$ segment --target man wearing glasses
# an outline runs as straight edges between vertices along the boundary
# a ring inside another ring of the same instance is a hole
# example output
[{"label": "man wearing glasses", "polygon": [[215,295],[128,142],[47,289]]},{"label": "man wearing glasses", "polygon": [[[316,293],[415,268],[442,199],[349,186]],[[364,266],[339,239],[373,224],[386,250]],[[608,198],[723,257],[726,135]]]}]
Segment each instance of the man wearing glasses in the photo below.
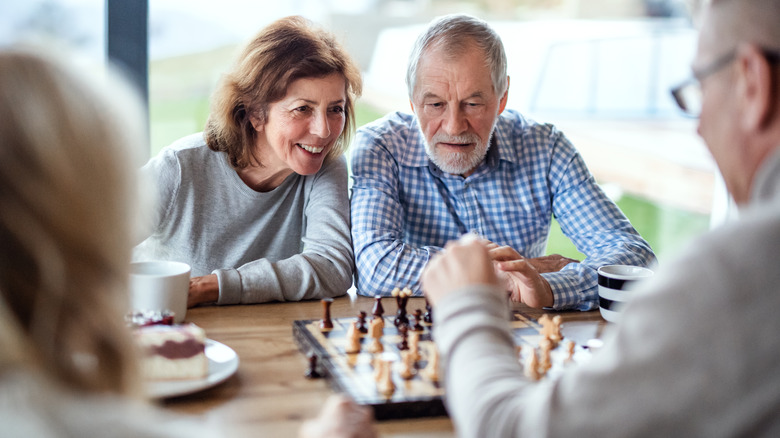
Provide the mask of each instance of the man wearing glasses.
[{"label": "man wearing glasses", "polygon": [[445,365],[446,403],[460,436],[595,436],[780,437],[780,316],[780,268],[780,70],[776,53],[780,53],[780,0],[712,0],[704,15],[697,53],[692,65],[694,79],[673,91],[682,110],[699,117],[698,131],[707,144],[740,211],[741,219],[697,240],[677,261],[665,263],[625,309],[620,322],[605,337],[605,346],[586,364],[566,369],[558,380],[535,383],[523,379],[506,320],[506,307],[485,247],[478,242],[449,244],[443,254],[432,260],[422,277],[423,289],[433,306],[437,321],[433,334]]}]

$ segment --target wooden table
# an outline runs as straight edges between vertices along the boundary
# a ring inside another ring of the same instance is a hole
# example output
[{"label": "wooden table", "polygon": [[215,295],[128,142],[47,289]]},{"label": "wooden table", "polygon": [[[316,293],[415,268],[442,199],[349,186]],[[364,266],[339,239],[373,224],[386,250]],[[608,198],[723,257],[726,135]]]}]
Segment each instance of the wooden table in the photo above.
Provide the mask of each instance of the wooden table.
[{"label": "wooden table", "polygon": [[[164,401],[163,406],[174,411],[200,416],[209,423],[244,435],[271,437],[294,437],[303,420],[316,416],[327,397],[333,393],[325,379],[308,380],[303,376],[308,367],[308,360],[297,348],[292,335],[292,321],[297,320],[322,319],[322,307],[319,301],[195,308],[188,310],[186,320],[204,328],[208,338],[221,342],[235,350],[241,361],[236,374],[220,385],[201,392]],[[451,421],[445,417],[430,418],[386,421],[378,423],[378,429],[383,437],[455,437]],[[371,298],[348,295],[335,300],[331,307],[332,318],[352,317],[362,310],[370,314],[374,302]],[[571,321],[603,321],[597,312],[563,312],[564,322]],[[423,298],[411,298],[408,309],[423,308]],[[387,313],[396,311],[394,299],[384,299],[383,304]],[[529,313],[544,313],[528,309]]]}]

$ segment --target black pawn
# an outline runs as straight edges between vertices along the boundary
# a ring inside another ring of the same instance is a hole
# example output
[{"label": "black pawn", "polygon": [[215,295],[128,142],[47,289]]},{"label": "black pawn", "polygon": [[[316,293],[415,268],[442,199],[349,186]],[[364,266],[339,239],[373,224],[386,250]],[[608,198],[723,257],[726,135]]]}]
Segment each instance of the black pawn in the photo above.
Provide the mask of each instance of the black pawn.
[{"label": "black pawn", "polygon": [[305,378],[310,379],[315,379],[323,376],[317,371],[317,356],[311,352],[308,357],[309,361],[309,367],[305,374],[304,373]]},{"label": "black pawn", "polygon": [[433,322],[431,307],[426,296],[425,300],[425,304],[426,312],[424,316],[423,321],[428,324],[432,324]]},{"label": "black pawn", "polygon": [[407,315],[407,311],[406,307],[408,302],[408,296],[404,294],[399,294],[396,298],[398,310],[393,324],[397,327],[399,327],[402,325],[409,325],[409,320]]},{"label": "black pawn", "polygon": [[367,334],[368,330],[365,323],[366,321],[366,312],[364,311],[360,311],[358,316],[357,323],[357,328],[360,333]]},{"label": "black pawn", "polygon": [[382,299],[381,295],[376,295],[375,297],[375,301],[374,306],[372,312],[374,318],[382,318],[382,317],[384,313],[384,309],[382,303]]},{"label": "black pawn", "polygon": [[325,298],[321,300],[323,313],[323,317],[320,323],[320,329],[332,329],[333,325],[330,314],[330,307],[333,302],[333,298]]},{"label": "black pawn", "polygon": [[415,312],[413,320],[414,320],[414,323],[411,328],[414,331],[422,331],[425,329],[424,328],[421,323],[423,319],[422,313],[422,309],[416,309]]},{"label": "black pawn", "polygon": [[408,342],[408,327],[405,323],[398,326],[398,331],[402,340],[397,344],[398,350],[403,351],[409,349]]}]

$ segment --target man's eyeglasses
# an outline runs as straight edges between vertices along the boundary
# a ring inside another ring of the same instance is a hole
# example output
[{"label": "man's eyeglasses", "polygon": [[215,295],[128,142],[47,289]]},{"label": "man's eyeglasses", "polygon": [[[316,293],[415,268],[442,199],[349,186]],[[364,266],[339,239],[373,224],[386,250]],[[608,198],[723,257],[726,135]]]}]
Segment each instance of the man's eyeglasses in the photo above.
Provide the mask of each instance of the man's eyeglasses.
[{"label": "man's eyeglasses", "polygon": [[[671,93],[676,103],[685,114],[694,117],[699,117],[702,106],[702,97],[701,82],[707,77],[717,72],[728,65],[736,59],[736,49],[732,51],[717,59],[705,68],[698,71],[693,71],[693,77],[672,89]],[[763,54],[767,61],[774,64],[780,62],[780,52],[767,50],[763,50]]]}]

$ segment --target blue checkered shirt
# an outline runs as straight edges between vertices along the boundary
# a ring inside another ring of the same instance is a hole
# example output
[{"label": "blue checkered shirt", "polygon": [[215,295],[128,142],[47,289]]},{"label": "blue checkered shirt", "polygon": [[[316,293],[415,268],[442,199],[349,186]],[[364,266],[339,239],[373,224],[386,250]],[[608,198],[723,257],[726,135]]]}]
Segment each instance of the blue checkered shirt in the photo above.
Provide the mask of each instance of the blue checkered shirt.
[{"label": "blue checkered shirt", "polygon": [[415,117],[401,113],[391,114],[358,130],[353,146],[352,167],[353,181],[351,201],[353,242],[356,260],[356,281],[358,293],[365,295],[387,295],[396,287],[409,287],[419,296],[422,267],[449,241],[467,232],[474,232],[500,245],[509,245],[526,257],[544,256],[552,218],[556,218],[565,234],[586,257],[582,262],[569,264],[559,272],[542,274],[552,287],[555,309],[574,308],[588,310],[598,307],[597,268],[607,264],[647,265],[656,260],[651,248],[639,235],[622,212],[603,192],[570,142],[552,125],[533,122],[508,109],[500,116],[488,154],[475,172],[467,178],[442,172],[426,155],[422,135]]}]

